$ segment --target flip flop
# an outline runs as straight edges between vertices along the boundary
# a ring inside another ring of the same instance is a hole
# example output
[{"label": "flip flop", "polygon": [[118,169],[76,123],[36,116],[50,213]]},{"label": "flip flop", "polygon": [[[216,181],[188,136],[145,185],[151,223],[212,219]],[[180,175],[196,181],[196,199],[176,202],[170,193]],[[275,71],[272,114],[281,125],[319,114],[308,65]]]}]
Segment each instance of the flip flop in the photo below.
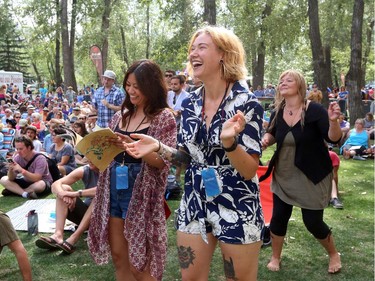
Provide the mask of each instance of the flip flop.
[{"label": "flip flop", "polygon": [[37,247],[44,249],[50,249],[48,250],[56,249],[58,248],[58,244],[56,240],[50,237],[39,237],[41,238],[37,239],[35,243]]},{"label": "flip flop", "polygon": [[71,254],[76,251],[76,246],[75,246],[71,244],[65,240],[60,244],[57,244],[57,247],[64,251],[67,254]]}]

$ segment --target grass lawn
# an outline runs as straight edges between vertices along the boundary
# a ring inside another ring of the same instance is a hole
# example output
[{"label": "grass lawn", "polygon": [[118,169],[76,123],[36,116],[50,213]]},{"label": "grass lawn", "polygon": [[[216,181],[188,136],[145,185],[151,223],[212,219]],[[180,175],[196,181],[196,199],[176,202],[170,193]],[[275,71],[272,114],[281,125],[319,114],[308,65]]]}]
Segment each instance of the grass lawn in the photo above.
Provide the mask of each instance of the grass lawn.
[{"label": "grass lawn", "polygon": [[[325,210],[325,221],[332,229],[338,250],[341,254],[343,269],[338,275],[327,275],[328,257],[323,249],[304,227],[299,208],[295,208],[288,229],[283,254],[282,268],[280,272],[270,272],[265,268],[271,253],[271,247],[262,249],[260,254],[258,280],[309,280],[313,281],[334,280],[369,281],[374,279],[374,160],[361,161],[351,160],[344,160],[340,157],[342,161],[339,173],[339,180],[340,198],[344,204],[344,210],[337,210],[330,207]],[[35,247],[36,237],[30,236],[23,232],[18,232],[21,239],[27,249],[33,270],[33,280],[114,280],[114,270],[112,264],[104,266],[95,266],[88,252],[86,243],[81,238],[76,252],[71,255],[65,255],[58,251],[46,251]],[[176,237],[173,225],[173,217],[168,219],[168,250],[167,265],[163,280],[170,281],[181,280],[177,259],[176,242]],[[0,256],[0,281],[20,281],[20,276],[15,258],[8,248],[4,248]],[[209,280],[218,281],[225,280],[223,270],[220,251],[218,249],[213,258]],[[20,197],[0,197],[0,210],[8,211],[26,201]],[[271,156],[272,150],[268,149],[261,161],[266,162]],[[178,207],[178,201],[168,201],[172,211]],[[75,188],[79,188],[78,184]]]}]

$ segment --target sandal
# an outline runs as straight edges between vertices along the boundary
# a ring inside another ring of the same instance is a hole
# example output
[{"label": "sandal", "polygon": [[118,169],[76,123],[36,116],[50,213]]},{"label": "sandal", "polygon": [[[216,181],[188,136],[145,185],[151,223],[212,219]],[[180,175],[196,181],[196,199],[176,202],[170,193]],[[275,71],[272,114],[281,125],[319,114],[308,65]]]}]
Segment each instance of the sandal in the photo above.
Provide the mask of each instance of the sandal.
[{"label": "sandal", "polygon": [[43,237],[43,236],[36,240],[35,245],[40,248],[45,249],[50,249],[48,250],[57,249],[59,244],[58,243],[56,240],[51,237]]},{"label": "sandal", "polygon": [[67,254],[71,254],[76,251],[76,246],[75,246],[71,244],[65,240],[60,244],[57,244],[57,247],[64,251]]}]

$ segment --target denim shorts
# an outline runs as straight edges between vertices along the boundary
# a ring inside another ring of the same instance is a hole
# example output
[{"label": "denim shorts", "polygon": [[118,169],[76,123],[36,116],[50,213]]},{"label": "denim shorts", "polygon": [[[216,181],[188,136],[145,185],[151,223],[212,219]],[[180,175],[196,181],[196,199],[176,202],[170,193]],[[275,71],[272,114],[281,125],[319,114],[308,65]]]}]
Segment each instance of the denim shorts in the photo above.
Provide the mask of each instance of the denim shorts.
[{"label": "denim shorts", "polygon": [[134,163],[126,164],[128,167],[128,189],[116,189],[116,167],[121,166],[117,162],[110,170],[111,175],[110,184],[110,213],[111,217],[113,217],[125,219],[129,204],[132,194],[134,184],[137,176],[140,172],[141,168],[141,163]]}]

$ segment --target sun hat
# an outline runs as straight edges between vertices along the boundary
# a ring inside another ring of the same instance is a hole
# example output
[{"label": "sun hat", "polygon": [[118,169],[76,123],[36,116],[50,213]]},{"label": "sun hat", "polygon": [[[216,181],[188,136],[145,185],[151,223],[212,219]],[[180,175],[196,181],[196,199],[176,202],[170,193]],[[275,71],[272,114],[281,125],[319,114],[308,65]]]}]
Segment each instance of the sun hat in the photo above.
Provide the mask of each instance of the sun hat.
[{"label": "sun hat", "polygon": [[29,125],[28,127],[27,125],[26,131],[29,130],[33,130],[36,134],[37,132],[37,128],[35,126]]},{"label": "sun hat", "polygon": [[115,80],[116,78],[116,74],[114,72],[110,70],[106,70],[102,76],[103,77],[104,77]]},{"label": "sun hat", "polygon": [[20,119],[19,124],[20,127],[24,127],[28,125],[28,120],[24,119]]}]

